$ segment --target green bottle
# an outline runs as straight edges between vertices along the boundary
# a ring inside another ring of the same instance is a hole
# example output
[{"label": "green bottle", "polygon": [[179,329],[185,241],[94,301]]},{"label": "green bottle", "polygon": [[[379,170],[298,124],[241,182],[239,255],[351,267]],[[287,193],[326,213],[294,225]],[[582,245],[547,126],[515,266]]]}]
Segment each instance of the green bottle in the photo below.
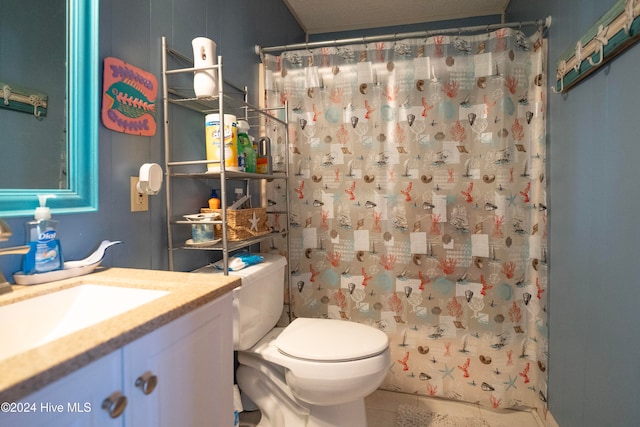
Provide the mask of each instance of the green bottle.
[{"label": "green bottle", "polygon": [[250,138],[248,134],[250,126],[246,120],[238,120],[238,133],[237,137],[238,145],[238,155],[244,155],[245,159],[245,171],[251,173],[256,173],[256,166],[257,156]]}]

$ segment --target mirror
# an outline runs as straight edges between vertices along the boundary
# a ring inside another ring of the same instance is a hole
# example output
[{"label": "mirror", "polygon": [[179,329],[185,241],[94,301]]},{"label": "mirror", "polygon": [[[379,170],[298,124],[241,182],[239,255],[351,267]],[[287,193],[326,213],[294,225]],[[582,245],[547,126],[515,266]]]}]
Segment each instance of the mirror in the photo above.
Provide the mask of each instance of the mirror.
[{"label": "mirror", "polygon": [[[53,213],[76,213],[96,211],[98,203],[98,125],[99,113],[98,24],[99,2],[79,0],[66,0],[66,69],[63,94],[66,98],[66,111],[47,114],[42,120],[58,118],[63,137],[53,135],[43,140],[43,144],[66,145],[66,153],[50,160],[55,163],[56,175],[52,182],[33,188],[7,188],[0,183],[0,217],[31,216],[37,204],[37,194],[53,194],[57,196],[48,200],[47,205],[51,207]],[[23,153],[18,160],[20,167],[34,174],[38,174],[38,165],[29,164],[29,159],[40,154],[37,150],[29,149],[27,153]],[[26,31],[33,31],[35,27],[43,33],[30,39],[46,43],[52,28],[45,26],[30,26]],[[19,140],[10,140],[4,135],[0,140],[0,144],[20,144]],[[59,167],[61,157],[66,156],[66,180],[58,175],[64,175],[64,167]],[[0,113],[4,115],[28,114],[2,109]],[[28,15],[32,6],[23,8]],[[5,171],[0,170],[0,176],[5,175]],[[30,52],[20,52],[28,56]],[[0,148],[0,154],[5,150]]]}]

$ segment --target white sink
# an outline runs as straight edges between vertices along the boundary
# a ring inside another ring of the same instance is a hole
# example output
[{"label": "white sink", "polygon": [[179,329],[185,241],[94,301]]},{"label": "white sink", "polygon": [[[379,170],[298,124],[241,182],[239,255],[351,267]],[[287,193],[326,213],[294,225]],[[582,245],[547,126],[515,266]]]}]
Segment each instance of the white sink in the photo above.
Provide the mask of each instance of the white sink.
[{"label": "white sink", "polygon": [[168,294],[168,291],[155,290],[88,284],[84,284],[0,307],[0,360],[4,359],[52,341],[125,312]]}]

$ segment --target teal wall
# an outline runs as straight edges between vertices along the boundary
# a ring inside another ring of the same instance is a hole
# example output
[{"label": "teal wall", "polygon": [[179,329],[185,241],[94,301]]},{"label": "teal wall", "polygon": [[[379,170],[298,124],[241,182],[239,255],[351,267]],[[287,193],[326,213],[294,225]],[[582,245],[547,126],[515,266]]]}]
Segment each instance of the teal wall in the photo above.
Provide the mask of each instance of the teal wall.
[{"label": "teal wall", "polygon": [[[637,78],[640,61],[640,45],[634,46],[565,95],[550,94],[548,151],[550,246],[550,320],[549,407],[561,427],[631,426],[640,424],[640,369],[637,361],[640,350],[638,335],[640,290],[640,244],[638,172],[640,122],[636,108],[640,94]],[[220,54],[225,56],[225,75],[233,75],[233,81],[255,87],[257,59],[252,45],[270,46],[304,41],[303,34],[280,0],[138,0],[102,0],[101,5],[101,56],[115,56],[160,76],[160,35],[167,35],[173,46],[187,53],[191,38],[204,34],[217,42]],[[129,179],[145,161],[162,162],[162,132],[151,138],[132,137],[112,132],[100,127],[100,212],[93,214],[60,216],[63,246],[67,259],[80,259],[92,251],[101,239],[122,240],[126,243],[112,249],[105,264],[114,266],[165,269],[167,265],[164,196],[150,197],[150,212],[129,213]],[[533,20],[552,15],[553,21],[549,34],[549,78],[553,78],[559,54],[577,41],[596,20],[614,4],[615,0],[511,0],[506,21]],[[20,256],[0,256],[0,268],[8,277],[20,267]],[[9,220],[15,234],[7,244],[22,244],[24,218]],[[198,145],[197,135],[187,126],[180,130]],[[204,199],[209,193],[206,185],[193,184]],[[198,208],[203,201],[191,198],[184,201]],[[201,259],[186,260],[196,265]],[[418,31],[414,25],[405,31]],[[480,25],[474,20],[467,25]]]},{"label": "teal wall", "polygon": [[[109,0],[100,0],[100,59],[112,56],[153,73],[161,83],[161,36],[167,35],[170,45],[191,56],[191,40],[199,35],[209,37],[217,43],[218,53],[224,56],[224,73],[234,83],[256,88],[259,58],[253,51],[254,44],[273,45],[304,41],[304,34],[281,0]],[[168,265],[164,193],[149,197],[149,212],[130,213],[129,177],[138,175],[139,166],[146,162],[164,163],[163,153],[162,102],[158,97],[158,131],[154,137],[131,136],[111,131],[99,124],[99,211],[95,213],[63,215],[55,216],[60,222],[59,232],[66,260],[81,259],[93,251],[102,239],[121,240],[125,243],[110,249],[103,265],[152,269],[167,269]],[[183,113],[171,117],[174,123],[174,132],[185,137],[179,144],[188,144],[204,157],[204,121],[196,114]],[[182,205],[195,211],[206,202],[210,191],[208,183],[183,181],[176,188],[178,193],[187,195],[196,192],[197,196],[185,196],[179,201]],[[1,243],[1,247],[24,244],[24,223],[29,217],[6,219],[13,231],[10,241]],[[207,254],[183,250],[178,266],[183,269],[195,268],[209,260]],[[21,256],[0,256],[0,269],[8,279],[21,267]],[[96,103],[100,101],[96,93]]]},{"label": "teal wall", "polygon": [[[550,94],[548,150],[550,247],[550,317],[549,404],[551,412],[561,427],[640,426],[640,369],[638,365],[640,342],[637,328],[640,321],[640,264],[638,260],[640,245],[638,171],[640,124],[638,117],[640,45],[636,45],[572,89],[567,95]],[[553,21],[549,34],[549,78],[553,80],[559,56],[569,48],[614,4],[616,0],[547,0],[543,1],[511,0],[507,20],[523,20],[552,15]]]}]

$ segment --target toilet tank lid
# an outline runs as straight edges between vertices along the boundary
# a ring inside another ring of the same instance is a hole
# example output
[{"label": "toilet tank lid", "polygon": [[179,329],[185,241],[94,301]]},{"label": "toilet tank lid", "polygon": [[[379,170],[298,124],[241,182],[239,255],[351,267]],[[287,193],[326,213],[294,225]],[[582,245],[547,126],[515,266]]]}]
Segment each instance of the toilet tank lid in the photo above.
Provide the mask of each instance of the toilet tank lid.
[{"label": "toilet tank lid", "polygon": [[[257,283],[273,271],[276,271],[280,269],[284,272],[284,268],[287,264],[286,258],[278,254],[264,253],[259,254],[263,257],[263,261],[245,268],[238,271],[230,271],[229,275],[241,277],[244,284],[248,283],[252,280]],[[193,273],[223,274],[223,272],[217,269],[211,264],[210,265],[194,270]]]},{"label": "toilet tank lid", "polygon": [[[263,257],[263,261],[257,264],[255,264],[237,271],[233,271],[228,274],[241,277],[243,281],[243,284],[248,283],[251,281],[258,283],[274,271],[284,272],[284,268],[287,264],[286,258],[277,254],[263,253],[259,254]],[[282,276],[279,276],[282,281]]]},{"label": "toilet tank lid", "polygon": [[331,319],[296,318],[273,342],[279,351],[293,357],[309,360],[320,361],[342,361],[355,360],[370,357],[383,352],[389,345],[388,336],[383,332],[373,327],[355,322]]}]

